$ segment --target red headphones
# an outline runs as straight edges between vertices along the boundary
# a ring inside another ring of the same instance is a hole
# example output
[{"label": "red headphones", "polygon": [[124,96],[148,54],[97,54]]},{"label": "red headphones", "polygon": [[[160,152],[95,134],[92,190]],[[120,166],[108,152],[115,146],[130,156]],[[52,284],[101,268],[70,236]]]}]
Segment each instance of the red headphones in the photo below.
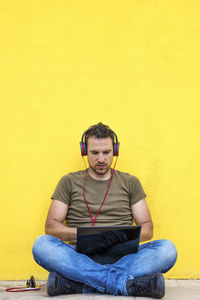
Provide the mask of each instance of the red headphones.
[{"label": "red headphones", "polygon": [[[87,154],[87,145],[85,141],[85,138],[88,130],[84,132],[82,136],[82,138],[80,144],[81,152],[81,156],[86,156]],[[112,131],[113,135],[115,138],[115,143],[113,143],[113,156],[119,156],[119,148],[120,142],[119,144],[117,136],[114,131]]]}]

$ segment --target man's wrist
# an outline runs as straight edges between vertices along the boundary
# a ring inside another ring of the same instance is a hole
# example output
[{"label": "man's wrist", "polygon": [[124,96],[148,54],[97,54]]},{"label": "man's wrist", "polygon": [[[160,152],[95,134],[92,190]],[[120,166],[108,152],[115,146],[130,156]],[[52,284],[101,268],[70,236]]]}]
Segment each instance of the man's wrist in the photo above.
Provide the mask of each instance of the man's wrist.
[{"label": "man's wrist", "polygon": [[66,233],[68,237],[68,240],[75,240],[77,237],[77,228],[73,227],[67,227],[67,232]]}]

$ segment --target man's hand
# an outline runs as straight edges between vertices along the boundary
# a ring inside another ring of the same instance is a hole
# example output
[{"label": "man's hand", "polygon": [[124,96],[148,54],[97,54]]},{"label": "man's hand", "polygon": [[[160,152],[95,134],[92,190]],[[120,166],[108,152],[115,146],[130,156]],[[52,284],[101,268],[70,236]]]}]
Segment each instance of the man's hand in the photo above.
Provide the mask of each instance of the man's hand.
[{"label": "man's hand", "polygon": [[60,201],[56,200],[53,200],[49,209],[49,210],[45,225],[45,230],[46,234],[54,236],[64,241],[69,241],[75,239],[76,239],[77,233],[77,228],[73,228],[65,226],[63,223],[66,218],[68,210],[68,205],[65,204]]},{"label": "man's hand", "polygon": [[136,225],[140,225],[142,226],[140,242],[147,241],[153,238],[153,225],[151,217],[150,212],[146,203],[146,201],[147,200],[143,199],[141,200],[131,207],[132,211],[133,218],[136,224]]}]

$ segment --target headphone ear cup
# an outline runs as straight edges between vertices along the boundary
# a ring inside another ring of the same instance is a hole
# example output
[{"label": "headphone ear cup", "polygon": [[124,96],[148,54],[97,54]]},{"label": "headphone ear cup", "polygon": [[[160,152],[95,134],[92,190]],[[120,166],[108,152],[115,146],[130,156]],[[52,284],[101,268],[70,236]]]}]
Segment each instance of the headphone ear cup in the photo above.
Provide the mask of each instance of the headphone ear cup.
[{"label": "headphone ear cup", "polygon": [[80,142],[81,156],[86,156],[87,154],[87,148],[85,143]]},{"label": "headphone ear cup", "polygon": [[113,156],[119,156],[119,141],[118,143],[114,143],[113,148]]}]

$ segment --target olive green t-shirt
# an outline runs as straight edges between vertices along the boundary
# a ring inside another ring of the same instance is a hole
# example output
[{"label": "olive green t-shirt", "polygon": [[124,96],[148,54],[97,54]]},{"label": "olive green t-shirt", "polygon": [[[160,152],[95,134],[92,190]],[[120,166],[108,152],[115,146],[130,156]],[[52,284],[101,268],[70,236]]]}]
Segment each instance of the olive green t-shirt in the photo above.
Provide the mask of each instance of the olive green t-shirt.
[{"label": "olive green t-shirt", "polygon": [[[99,213],[95,223],[96,226],[111,225],[131,225],[133,222],[131,206],[135,204],[146,197],[140,181],[136,177],[126,173],[115,170],[109,190],[105,201]],[[81,170],[76,172],[70,173],[62,177],[58,183],[56,188],[51,198],[63,202],[69,206],[66,218],[68,227],[89,226],[93,223],[83,196],[83,190],[85,171]],[[93,179],[87,172],[85,184],[85,196],[93,217],[94,218],[105,196],[110,179],[104,181]]]}]

